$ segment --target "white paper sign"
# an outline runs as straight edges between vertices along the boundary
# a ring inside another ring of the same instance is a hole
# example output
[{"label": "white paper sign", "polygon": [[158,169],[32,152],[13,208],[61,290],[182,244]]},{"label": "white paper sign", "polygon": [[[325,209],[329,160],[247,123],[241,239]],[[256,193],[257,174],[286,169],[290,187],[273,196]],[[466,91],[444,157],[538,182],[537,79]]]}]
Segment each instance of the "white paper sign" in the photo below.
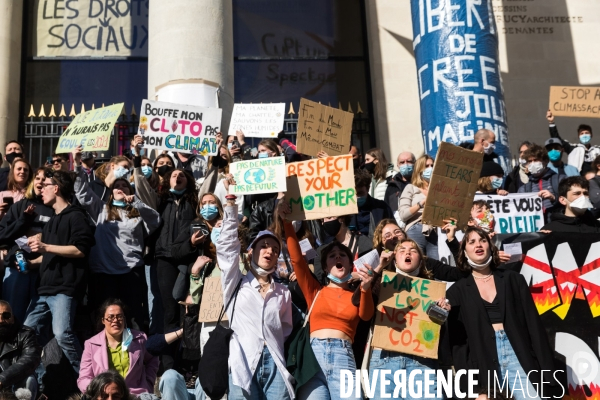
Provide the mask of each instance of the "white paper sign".
[{"label": "white paper sign", "polygon": [[28,245],[28,239],[26,236],[22,236],[22,237],[15,239],[15,243],[17,244],[19,248],[28,252],[29,253],[31,253],[31,249]]},{"label": "white paper sign", "polygon": [[316,258],[317,254],[309,240],[306,238],[299,242],[302,251],[305,255],[305,259],[310,260]]},{"label": "white paper sign", "polygon": [[523,245],[519,242],[515,243],[505,243],[503,246],[503,250],[505,253],[510,254],[511,257],[509,262],[517,262],[521,261],[523,253],[522,246]]},{"label": "white paper sign", "polygon": [[270,157],[268,158],[236,162],[230,164],[230,172],[234,177],[236,184],[235,186],[230,186],[230,193],[238,195],[243,195],[263,193],[287,192],[285,157]]},{"label": "white paper sign", "polygon": [[371,268],[375,269],[379,264],[380,260],[378,251],[375,249],[365,254],[358,259],[354,261],[354,265],[356,270],[364,268],[364,264],[368,264]]},{"label": "white paper sign", "polygon": [[241,130],[246,137],[272,138],[276,137],[283,128],[285,112],[285,103],[273,103],[269,104],[235,104],[230,122],[228,136],[235,136],[237,130]]},{"label": "white paper sign", "polygon": [[143,100],[140,115],[139,134],[144,138],[144,148],[203,155],[216,155],[218,151],[216,140],[216,135],[220,130],[222,110],[217,108],[209,108],[146,100]]}]

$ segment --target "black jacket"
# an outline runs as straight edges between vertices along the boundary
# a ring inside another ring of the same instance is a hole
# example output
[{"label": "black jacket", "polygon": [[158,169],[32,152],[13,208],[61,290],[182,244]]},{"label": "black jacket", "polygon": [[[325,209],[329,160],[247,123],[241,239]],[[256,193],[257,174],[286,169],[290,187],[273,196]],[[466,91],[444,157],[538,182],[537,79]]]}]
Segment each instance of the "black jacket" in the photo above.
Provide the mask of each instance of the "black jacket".
[{"label": "black jacket", "polygon": [[189,229],[191,223],[196,217],[196,211],[188,201],[182,196],[177,204],[175,195],[169,194],[168,198],[159,208],[161,216],[162,222],[158,238],[156,242],[155,253],[156,258],[172,258],[171,247],[180,234]]},{"label": "black jacket", "polygon": [[254,240],[260,231],[265,230],[272,224],[273,220],[273,215],[276,203],[276,196],[269,199],[258,204],[253,210],[250,216],[249,221],[249,230],[247,239],[249,244]]},{"label": "black jacket", "polygon": [[520,174],[521,167],[518,165],[513,168],[513,170],[507,175],[506,175],[504,187],[510,193],[517,193],[520,186],[524,184],[521,179]]},{"label": "black jacket", "polygon": [[384,197],[384,201],[390,208],[393,214],[398,210],[398,201],[405,187],[410,183],[410,179],[406,180],[407,181],[402,180],[402,176],[399,172],[390,179],[389,179],[387,188]]},{"label": "black jacket", "polygon": [[54,215],[45,225],[42,232],[42,243],[62,246],[73,245],[84,254],[85,258],[69,258],[49,253],[44,253],[42,263],[40,267],[40,285],[37,293],[42,296],[50,296],[61,294],[81,299],[85,293],[88,262],[88,256],[91,249],[95,244],[94,231],[94,226],[84,209],[75,205],[69,205],[58,214]]},{"label": "black jacket", "polygon": [[10,167],[3,167],[5,168],[0,168],[0,191],[4,191],[7,190],[8,176],[10,171]]},{"label": "black jacket", "polygon": [[382,219],[393,218],[393,214],[389,206],[384,201],[374,198],[367,194],[367,200],[363,205],[358,207],[358,214],[353,215],[351,220],[350,227],[352,231],[357,231],[366,236],[372,237],[373,234],[376,227]]},{"label": "black jacket", "polygon": [[[23,236],[30,236],[36,233],[41,233],[46,223],[54,214],[54,210],[50,207],[44,205],[39,199],[31,200],[25,198],[12,205],[0,222],[0,246],[4,246],[8,248],[8,254],[4,259],[5,266],[9,267],[15,252],[20,248],[15,244],[15,240]],[[35,210],[32,216],[23,212],[31,205],[35,205]],[[34,259],[40,256],[36,253],[30,253],[24,252],[26,259]]]},{"label": "black jacket", "polygon": [[35,332],[31,327],[17,325],[17,331],[12,340],[7,342],[2,343],[0,355],[0,368],[2,371],[0,374],[0,381],[3,387],[9,387],[13,385],[22,386],[27,378],[32,375],[39,364],[41,360],[42,348],[38,343]]},{"label": "black jacket", "polygon": [[554,212],[551,217],[551,222],[542,227],[542,230],[549,230],[555,232],[584,233],[600,233],[600,221],[597,220],[591,212],[586,211],[586,213],[580,217],[568,217],[562,212]]},{"label": "black jacket", "polygon": [[[552,373],[544,372],[544,394],[551,396],[555,390],[562,390],[551,374],[555,371],[553,353],[547,334],[532,298],[529,288],[523,276],[515,271],[494,269],[493,274],[505,332],[525,373],[532,373],[528,376],[534,387],[541,382],[540,370],[551,370]],[[495,333],[474,279],[471,275],[454,283],[446,293],[452,307],[448,320],[448,329],[453,361],[456,370],[465,369],[479,370],[478,386],[474,389],[480,393],[488,391],[488,374],[493,381],[494,371],[499,370],[498,357],[496,346]],[[466,374],[461,381],[461,388],[467,390]],[[498,375],[500,383],[503,379]]]}]

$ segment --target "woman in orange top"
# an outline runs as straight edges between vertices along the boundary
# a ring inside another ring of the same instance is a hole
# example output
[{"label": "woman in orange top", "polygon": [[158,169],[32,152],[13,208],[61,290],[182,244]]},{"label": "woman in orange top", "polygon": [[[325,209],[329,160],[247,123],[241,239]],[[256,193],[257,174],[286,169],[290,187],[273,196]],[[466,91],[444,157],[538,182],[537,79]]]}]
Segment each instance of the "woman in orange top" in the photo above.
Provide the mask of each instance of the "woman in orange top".
[{"label": "woman in orange top", "polygon": [[369,266],[358,272],[361,280],[360,291],[360,307],[354,306],[352,302],[353,291],[349,289],[348,282],[352,272],[352,254],[347,247],[337,242],[332,243],[324,248],[321,253],[321,263],[325,270],[329,283],[323,287],[312,274],[304,258],[292,223],[285,220],[285,216],[290,211],[288,203],[279,202],[277,213],[285,222],[284,226],[287,239],[287,245],[294,271],[299,285],[307,301],[308,309],[316,301],[310,317],[310,328],[311,346],[322,370],[305,384],[297,389],[297,399],[302,400],[308,399],[323,400],[340,398],[340,374],[341,369],[350,370],[354,376],[356,368],[352,345],[359,319],[369,321],[374,314],[374,306],[371,290],[373,271]]}]

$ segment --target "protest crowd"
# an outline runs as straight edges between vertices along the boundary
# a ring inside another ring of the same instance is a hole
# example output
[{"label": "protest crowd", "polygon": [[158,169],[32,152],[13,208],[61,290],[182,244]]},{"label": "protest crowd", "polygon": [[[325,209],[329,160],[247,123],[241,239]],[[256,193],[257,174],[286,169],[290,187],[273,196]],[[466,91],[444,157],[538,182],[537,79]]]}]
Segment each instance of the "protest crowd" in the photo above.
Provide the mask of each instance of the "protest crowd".
[{"label": "protest crowd", "polygon": [[[539,199],[543,216],[536,230],[544,232],[600,233],[600,146],[592,144],[592,127],[582,124],[576,133],[559,133],[552,114],[548,111],[549,137],[545,143],[521,143],[517,164],[505,173],[494,152],[496,138],[493,132],[482,128],[462,147],[482,155],[481,175],[475,178],[477,190],[467,226],[459,228],[456,217],[445,218],[443,226],[432,226],[423,217],[436,157],[402,152],[389,161],[381,148],[363,150],[350,145],[346,168],[353,172],[353,182],[344,187],[347,198],[335,198],[359,211],[298,220],[284,190],[244,195],[232,190],[238,183],[231,169],[233,163],[282,157],[286,166],[322,159],[325,166],[337,165],[323,148],[315,158],[302,154],[284,131],[252,148],[242,130],[228,137],[217,133],[217,154],[211,156],[181,152],[147,151],[142,134],[131,139],[130,151],[100,165],[95,154],[78,146],[71,153],[53,154],[51,163],[39,167],[28,162],[24,145],[15,141],[6,144],[4,159],[10,166],[0,170],[0,241],[5,272],[0,303],[0,398],[101,399],[342,399],[342,370],[366,370],[371,377],[378,371],[415,371],[476,369],[480,372],[476,395],[485,400],[491,371],[508,376],[511,386],[516,375],[529,376],[527,392],[513,392],[516,399],[541,398],[542,385],[547,393],[562,392],[559,383],[533,371],[557,370],[549,340],[523,275],[502,267],[512,256],[495,245],[499,225],[484,195],[512,197],[524,193]],[[376,345],[377,313],[389,276],[455,283],[442,295],[432,299],[429,309],[441,314],[437,357],[422,357],[409,352],[387,350]],[[381,399],[395,392],[393,379],[384,390],[359,388],[360,398]],[[436,380],[428,381],[422,373],[417,382],[440,398]],[[218,304],[212,318],[202,321],[201,309]],[[442,245],[451,252],[454,263],[442,256]]]}]

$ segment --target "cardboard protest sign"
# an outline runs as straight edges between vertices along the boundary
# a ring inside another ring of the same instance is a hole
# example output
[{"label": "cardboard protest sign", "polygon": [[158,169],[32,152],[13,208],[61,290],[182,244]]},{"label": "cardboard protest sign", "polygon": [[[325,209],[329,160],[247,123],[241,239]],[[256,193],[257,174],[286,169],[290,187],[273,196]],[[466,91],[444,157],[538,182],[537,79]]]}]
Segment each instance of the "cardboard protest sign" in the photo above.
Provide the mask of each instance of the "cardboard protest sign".
[{"label": "cardboard protest sign", "polygon": [[549,108],[554,116],[579,117],[600,118],[600,87],[572,87],[550,86],[550,101]]},{"label": "cardboard protest sign", "polygon": [[220,130],[222,110],[217,108],[208,108],[147,100],[143,100],[140,115],[139,134],[143,136],[145,148],[204,155],[216,155],[218,151],[216,140],[216,135]]},{"label": "cardboard protest sign", "polygon": [[289,203],[292,212],[286,217],[290,220],[310,220],[319,219],[329,216],[339,216],[358,213],[354,177],[352,155],[347,154],[342,156],[313,159],[306,161],[287,164],[287,190],[284,200]]},{"label": "cardboard protest sign", "polygon": [[330,107],[302,98],[300,104],[297,128],[297,152],[308,155],[317,156],[318,151],[323,151],[331,156],[347,154],[350,146],[353,114],[342,110]]},{"label": "cardboard protest sign", "polygon": [[230,186],[230,193],[238,195],[243,195],[263,193],[277,193],[286,191],[286,176],[285,157],[272,157],[268,158],[230,163],[230,172],[233,176],[236,182],[235,186]]},{"label": "cardboard protest sign", "polygon": [[[204,286],[202,294],[202,300],[200,306],[199,317],[198,322],[217,322],[223,306],[223,296],[221,282],[221,277],[209,277],[204,279]],[[227,321],[227,316],[224,314],[223,321]]]},{"label": "cardboard protest sign", "polygon": [[495,221],[495,232],[500,233],[519,233],[538,232],[545,223],[543,217],[542,198],[535,193],[517,193],[505,196],[477,194],[473,200],[483,200],[487,202],[488,206],[494,217]]},{"label": "cardboard protest sign", "polygon": [[234,106],[228,133],[229,136],[235,136],[237,130],[241,130],[246,137],[275,138],[283,128],[285,112],[285,103],[273,103],[271,104],[235,104]]},{"label": "cardboard protest sign", "polygon": [[373,333],[372,346],[391,351],[437,359],[441,325],[432,321],[426,312],[429,306],[445,296],[446,287],[444,283],[422,278],[407,276],[387,271],[383,271],[382,282],[375,318],[375,325]]},{"label": "cardboard protest sign", "polygon": [[92,110],[76,115],[71,123],[60,137],[56,149],[56,154],[68,153],[80,145],[83,145],[83,151],[104,151],[109,149],[111,135],[116,121],[119,117],[123,109],[124,103],[120,103],[114,105]]},{"label": "cardboard protest sign", "polygon": [[457,219],[459,228],[465,227],[469,219],[472,202],[477,188],[477,183],[480,176],[483,159],[483,154],[466,149],[444,142],[440,144],[435,163],[422,216],[423,223],[435,226],[445,226],[443,220],[451,217]]}]

